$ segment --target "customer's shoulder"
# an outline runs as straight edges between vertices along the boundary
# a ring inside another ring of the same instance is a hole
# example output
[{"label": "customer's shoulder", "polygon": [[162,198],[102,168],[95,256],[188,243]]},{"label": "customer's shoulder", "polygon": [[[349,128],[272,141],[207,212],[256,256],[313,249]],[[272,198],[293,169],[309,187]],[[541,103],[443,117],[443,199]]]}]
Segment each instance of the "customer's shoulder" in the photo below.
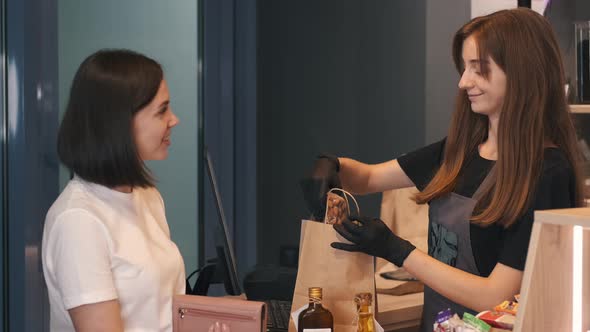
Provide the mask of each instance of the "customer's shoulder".
[{"label": "customer's shoulder", "polygon": [[97,199],[88,189],[83,182],[75,180],[70,180],[58,197],[51,206],[47,214],[47,219],[55,219],[62,215],[75,211],[79,212],[86,211],[90,214],[96,204]]},{"label": "customer's shoulder", "polygon": [[71,207],[77,207],[84,206],[90,203],[95,199],[95,195],[92,194],[92,192],[85,182],[79,181],[74,179],[69,181],[60,194],[56,200],[53,206],[66,208]]},{"label": "customer's shoulder", "polygon": [[152,186],[153,187],[138,188],[134,189],[135,193],[136,196],[141,197],[142,200],[147,201],[151,203],[162,203],[163,205],[163,199],[161,194],[157,188]]}]

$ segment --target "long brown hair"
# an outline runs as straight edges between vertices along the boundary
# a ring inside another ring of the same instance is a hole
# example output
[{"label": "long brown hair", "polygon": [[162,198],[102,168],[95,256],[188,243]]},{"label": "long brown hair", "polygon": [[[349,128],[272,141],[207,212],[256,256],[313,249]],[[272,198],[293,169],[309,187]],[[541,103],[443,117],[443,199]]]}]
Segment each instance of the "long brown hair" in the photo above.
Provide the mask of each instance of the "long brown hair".
[{"label": "long brown hair", "polygon": [[[521,8],[501,11],[485,16],[475,18],[459,29],[453,38],[453,58],[459,74],[463,73],[462,49],[464,41],[472,35],[476,41],[480,60],[491,57],[506,74],[506,89],[498,126],[498,157],[496,163],[495,181],[489,181],[490,185],[483,189],[483,198],[477,202],[471,222],[482,225],[498,224],[508,227],[524,214],[530,203],[542,171],[544,149],[550,144],[556,146],[562,151],[573,168],[576,185],[575,192],[576,206],[581,206],[583,200],[581,174],[579,167],[580,156],[577,146],[576,134],[569,111],[564,89],[564,71],[559,48],[551,26],[542,16],[529,9]],[[456,108],[447,137],[442,165],[426,188],[415,196],[416,203],[425,203],[453,191],[462,167],[470,157],[478,153],[478,146],[487,139],[489,125],[487,116],[472,112],[466,91],[459,90],[456,101]],[[490,70],[482,61],[481,73],[487,78]]]}]

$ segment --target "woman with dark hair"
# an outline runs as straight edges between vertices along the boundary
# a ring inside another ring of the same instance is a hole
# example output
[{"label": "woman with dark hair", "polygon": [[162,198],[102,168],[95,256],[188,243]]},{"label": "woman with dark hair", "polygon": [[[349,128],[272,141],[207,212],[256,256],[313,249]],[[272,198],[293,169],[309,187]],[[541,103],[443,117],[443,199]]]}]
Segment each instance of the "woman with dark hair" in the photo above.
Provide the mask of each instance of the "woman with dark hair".
[{"label": "woman with dark hair", "polygon": [[[564,72],[559,48],[549,23],[540,15],[528,9],[513,9],[475,18],[459,29],[453,39],[453,58],[460,77],[456,106],[447,138],[383,164],[369,165],[350,159],[323,155],[316,160],[312,178],[317,189],[341,185],[345,189],[361,194],[415,186],[421,191],[415,196],[416,203],[429,203],[429,243],[428,254],[415,249],[412,244],[396,235],[378,218],[354,217],[333,228],[353,244],[333,243],[333,248],[362,252],[383,258],[407,270],[425,284],[422,331],[431,331],[436,313],[449,307],[460,315],[489,309],[520,292],[523,273],[533,221],[533,211],[581,206],[583,198],[576,137],[564,91]],[[325,200],[325,191],[307,191],[306,198],[312,206],[318,206],[318,196]]]},{"label": "woman with dark hair", "polygon": [[154,179],[144,162],[148,160],[162,160],[167,158],[172,128],[180,122],[169,107],[169,94],[161,66],[155,61],[143,55],[127,50],[101,50],[86,58],[80,66],[73,80],[68,105],[58,133],[58,156],[74,175],[48,212],[45,222],[42,246],[43,267],[50,303],[50,331],[172,331],[172,297],[185,291],[184,264],[178,248],[171,240],[162,198],[154,184]]}]

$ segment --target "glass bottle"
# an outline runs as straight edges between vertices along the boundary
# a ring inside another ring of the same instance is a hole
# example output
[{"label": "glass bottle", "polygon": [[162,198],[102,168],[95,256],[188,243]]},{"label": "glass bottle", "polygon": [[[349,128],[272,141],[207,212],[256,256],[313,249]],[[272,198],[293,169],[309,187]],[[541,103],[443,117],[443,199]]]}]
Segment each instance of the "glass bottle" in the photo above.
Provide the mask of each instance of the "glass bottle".
[{"label": "glass bottle", "polygon": [[590,104],[590,21],[583,21],[579,22],[575,22],[575,40],[576,58],[578,103],[585,104]]},{"label": "glass bottle", "polygon": [[309,302],[309,306],[299,314],[298,321],[298,332],[333,332],[333,317],[330,311],[322,306],[322,287],[312,287],[308,289]]},{"label": "glass bottle", "polygon": [[358,315],[357,326],[357,332],[374,332],[374,324],[372,310],[372,293],[360,293],[355,296],[355,301],[357,308]]}]

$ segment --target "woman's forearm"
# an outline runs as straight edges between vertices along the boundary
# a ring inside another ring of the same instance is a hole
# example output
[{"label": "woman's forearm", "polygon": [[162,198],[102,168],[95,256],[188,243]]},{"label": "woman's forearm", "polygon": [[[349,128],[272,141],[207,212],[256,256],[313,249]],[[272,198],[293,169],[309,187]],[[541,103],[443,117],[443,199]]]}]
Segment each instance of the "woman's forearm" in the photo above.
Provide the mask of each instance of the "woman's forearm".
[{"label": "woman's forearm", "polygon": [[378,164],[371,165],[359,162],[354,159],[339,157],[340,166],[339,177],[344,189],[356,194],[366,194],[407,187],[410,187],[414,185],[401,168],[397,160],[393,160]]},{"label": "woman's forearm", "polygon": [[125,330],[121,316],[121,308],[118,300],[110,300],[108,301],[83,305],[69,310],[69,313],[75,328],[76,332],[97,332],[101,331],[122,332]]},{"label": "woman's forearm", "polygon": [[522,272],[503,265],[499,263],[489,277],[481,277],[458,269],[443,263],[416,249],[408,256],[403,265],[406,270],[435,291],[452,301],[476,311],[488,310],[505,300],[512,299],[513,295],[519,294],[522,277]]},{"label": "woman's forearm", "polygon": [[368,193],[368,183],[370,175],[370,165],[359,162],[349,158],[339,157],[340,166],[339,177],[344,189],[355,194],[364,194]]}]

